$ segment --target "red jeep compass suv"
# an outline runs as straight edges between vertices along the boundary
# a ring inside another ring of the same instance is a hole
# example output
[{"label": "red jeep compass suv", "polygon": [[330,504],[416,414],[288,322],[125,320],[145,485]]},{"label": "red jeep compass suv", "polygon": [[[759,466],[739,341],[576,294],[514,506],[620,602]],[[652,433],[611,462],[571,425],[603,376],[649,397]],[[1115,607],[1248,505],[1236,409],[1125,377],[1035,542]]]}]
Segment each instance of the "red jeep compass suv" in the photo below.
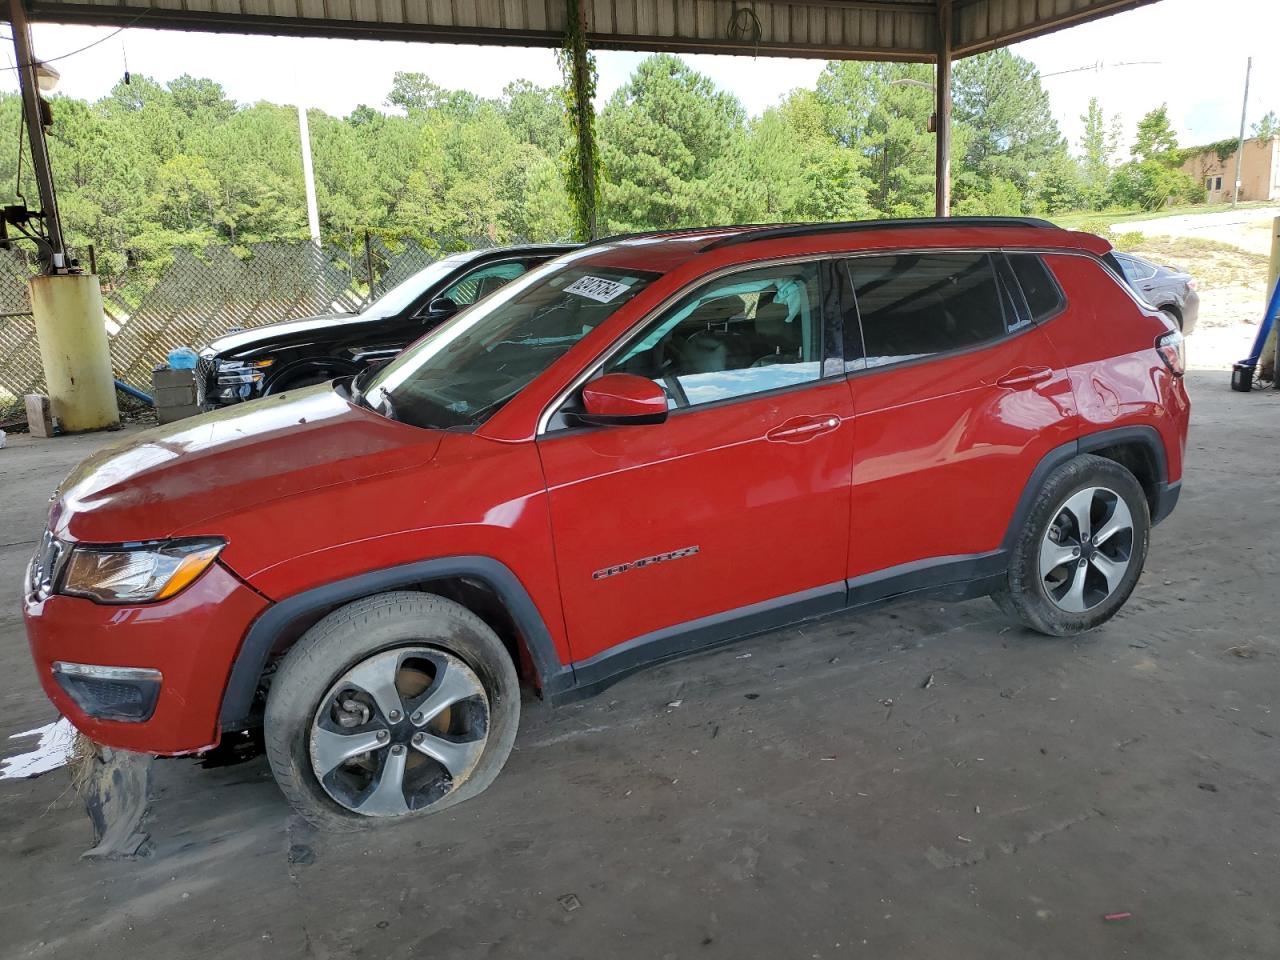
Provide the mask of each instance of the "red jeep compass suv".
[{"label": "red jeep compass suv", "polygon": [[1104,623],[1125,603],[1143,569],[1150,526],[1170,512],[1178,496],[1189,412],[1179,334],[1163,314],[1137,300],[1115,271],[1106,241],[1029,219],[956,219],[674,231],[604,240],[535,269],[415,343],[389,365],[350,380],[293,391],[145,432],[90,457],[61,486],[26,584],[25,619],[38,672],[50,698],[89,737],[115,747],[166,755],[205,750],[224,732],[262,723],[271,767],[292,804],[315,823],[349,826],[434,812],[482,791],[500,771],[516,736],[522,680],[553,703],[594,691],[640,666],[786,624],[925,590],[958,599],[990,594],[1012,616],[1047,635],[1072,635]]}]

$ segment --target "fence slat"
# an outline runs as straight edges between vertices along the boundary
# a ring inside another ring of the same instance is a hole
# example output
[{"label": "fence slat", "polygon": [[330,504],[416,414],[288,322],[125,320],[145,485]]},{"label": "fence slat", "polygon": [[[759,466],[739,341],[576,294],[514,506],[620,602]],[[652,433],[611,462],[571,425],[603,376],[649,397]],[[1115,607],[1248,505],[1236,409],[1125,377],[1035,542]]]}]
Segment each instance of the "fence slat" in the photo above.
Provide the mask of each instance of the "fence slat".
[{"label": "fence slat", "polygon": [[[229,247],[210,247],[199,254],[177,249],[170,265],[148,284],[142,295],[126,299],[119,291],[103,293],[113,362],[117,377],[138,388],[149,390],[152,370],[177,346],[197,347],[231,331],[317,314],[355,311],[434,261],[443,249],[457,249],[458,243],[435,243],[431,250],[412,240],[393,246],[375,237],[370,245],[374,276],[370,290],[364,257],[333,246],[318,249],[308,242],[265,242],[251,245],[247,256],[239,256]],[[0,250],[0,421],[20,413],[23,395],[44,389],[43,373],[30,307],[28,280],[36,271],[35,260],[20,249]]]}]

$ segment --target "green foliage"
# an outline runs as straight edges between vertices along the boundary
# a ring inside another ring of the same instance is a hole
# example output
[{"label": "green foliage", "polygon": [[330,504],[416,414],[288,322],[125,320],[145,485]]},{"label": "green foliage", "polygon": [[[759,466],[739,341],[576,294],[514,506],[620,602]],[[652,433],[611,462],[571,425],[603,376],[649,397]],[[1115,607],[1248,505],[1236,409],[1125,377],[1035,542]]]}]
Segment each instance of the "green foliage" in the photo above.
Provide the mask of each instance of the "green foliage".
[{"label": "green foliage", "polygon": [[1110,179],[1107,195],[1110,203],[1121,208],[1151,210],[1170,204],[1204,202],[1204,191],[1199,182],[1179,168],[1186,158],[1187,151],[1178,148],[1177,139],[1168,117],[1167,105],[1163,104],[1144,115],[1138,122],[1135,140],[1131,149],[1133,158],[1116,169]]},{"label": "green foliage", "polygon": [[[1041,85],[1038,70],[1029,61],[1004,48],[960,61],[956,64],[953,82],[953,122],[966,132],[961,167],[974,175],[965,185],[992,205],[1002,209],[1014,206],[1026,208],[1007,212],[1025,212],[1034,206],[1035,186],[1050,168],[1058,167],[1066,155],[1066,146],[1050,108],[1049,97]],[[958,200],[966,195],[957,191]]]},{"label": "green foliage", "polygon": [[[859,168],[868,181],[867,196],[874,210],[889,216],[919,216],[933,213],[935,137],[927,131],[927,120],[933,108],[933,70],[926,65],[844,61],[829,63],[818,79],[816,95],[825,108],[828,131],[838,145],[854,153],[859,159]],[[953,151],[963,157],[966,133],[959,123],[953,131]]]},{"label": "green foliage", "polygon": [[1165,161],[1177,147],[1177,140],[1169,119],[1166,104],[1150,111],[1139,120],[1137,127],[1137,134],[1131,150],[1132,155],[1142,161]]},{"label": "green foliage", "polygon": [[1091,210],[1100,210],[1106,205],[1113,158],[1119,147],[1120,136],[1119,117],[1115,116],[1109,124],[1097,97],[1092,97],[1089,102],[1086,113],[1080,117],[1085,127],[1079,144],[1082,155],[1080,166],[1081,179],[1081,204]]},{"label": "green foliage", "polygon": [[[825,221],[932,214],[936,136],[927,129],[934,102],[932,67],[919,64],[836,62],[826,65],[814,89],[798,89],[750,122],[740,102],[675,56],[657,55],[644,60],[597,114],[592,107],[596,69],[576,16],[560,60],[565,82],[559,89],[515,81],[495,100],[444,87],[423,73],[396,73],[384,110],[362,104],[345,117],[308,112],[323,238],[359,253],[366,230],[392,242],[403,237],[443,251],[476,243],[587,237],[597,211],[599,233],[733,222]],[[134,269],[154,274],[181,248],[198,251],[212,242],[242,250],[259,241],[307,237],[296,108],[269,103],[237,104],[212,80],[184,76],[164,84],[136,75],[93,104],[54,96],[50,148],[64,221],[74,251],[93,243],[107,285],[128,282]],[[958,214],[1058,213],[1111,206],[1152,209],[1168,202],[1203,198],[1198,186],[1176,168],[1180,155],[1163,107],[1142,118],[1133,160],[1112,170],[1120,134],[1096,100],[1088,105],[1079,161],[1068,154],[1034,66],[1006,50],[965,59],[956,66],[953,129],[953,211]],[[0,182],[36,206],[29,164],[16,185],[15,152],[0,157]],[[0,95],[0,129],[17,130],[20,107],[15,94]]]},{"label": "green foliage", "polygon": [[861,172],[862,162],[857,152],[839,146],[828,132],[824,104],[814,91],[796,90],[778,106],[770,109],[751,125],[747,150],[756,187],[752,199],[763,205],[752,219],[770,222],[836,221],[866,218],[874,214],[867,197],[868,182]]},{"label": "green foliage", "polygon": [[601,153],[606,175],[603,187],[603,217],[608,232],[627,231],[735,221],[752,217],[759,207],[759,192],[750,175],[745,142],[745,110],[729,93],[716,91],[711,81],[671,54],[659,54],[642,61],[628,82],[617,90],[602,111],[600,126]]},{"label": "green foliage", "polygon": [[1188,174],[1159,160],[1131,160],[1116,169],[1111,180],[1109,195],[1112,203],[1120,208],[1129,209],[1155,210],[1164,205],[1180,202],[1189,203],[1204,202],[1204,191],[1200,184]]},{"label": "green foliage", "polygon": [[1260,120],[1252,125],[1252,137],[1263,139],[1270,139],[1280,134],[1280,120],[1274,110],[1269,110]]},{"label": "green foliage", "polygon": [[594,106],[597,78],[595,58],[588,48],[580,0],[568,0],[565,44],[556,56],[564,79],[562,93],[567,136],[564,152],[564,183],[571,207],[574,237],[587,241],[598,235],[598,213],[602,196],[601,181],[602,159],[595,132],[596,120]]}]

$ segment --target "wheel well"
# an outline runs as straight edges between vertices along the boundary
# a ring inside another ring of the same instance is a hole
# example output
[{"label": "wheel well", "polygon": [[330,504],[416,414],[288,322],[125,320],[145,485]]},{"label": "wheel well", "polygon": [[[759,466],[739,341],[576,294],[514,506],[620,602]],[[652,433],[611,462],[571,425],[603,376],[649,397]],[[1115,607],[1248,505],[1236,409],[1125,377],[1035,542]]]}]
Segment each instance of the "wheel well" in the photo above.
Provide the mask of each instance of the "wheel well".
[{"label": "wheel well", "polygon": [[1166,303],[1159,307],[1160,310],[1173,316],[1177,322],[1180,330],[1183,324],[1183,317],[1182,312],[1176,303]]},{"label": "wheel well", "polygon": [[1134,441],[1121,443],[1089,450],[1088,453],[1111,460],[1124,467],[1132,473],[1142,487],[1152,514],[1156,512],[1159,500],[1160,485],[1163,479],[1155,454],[1148,444]]},{"label": "wheel well", "polygon": [[[451,576],[402,585],[395,589],[415,590],[440,596],[458,603],[480,617],[500,638],[512,659],[521,683],[536,684],[538,676],[524,640],[514,619],[496,590],[482,580],[463,576]],[[277,638],[268,661],[259,680],[259,687],[267,687],[279,660],[309,628],[334,610],[386,590],[374,589],[361,596],[345,598],[340,602],[310,611],[306,616],[294,621]]]},{"label": "wheel well", "polygon": [[318,370],[335,371],[335,376],[341,376],[356,372],[357,366],[342,360],[318,357],[299,360],[283,368],[274,375],[266,386],[266,391],[269,392],[280,389],[282,383],[287,387],[289,381],[299,375]]}]

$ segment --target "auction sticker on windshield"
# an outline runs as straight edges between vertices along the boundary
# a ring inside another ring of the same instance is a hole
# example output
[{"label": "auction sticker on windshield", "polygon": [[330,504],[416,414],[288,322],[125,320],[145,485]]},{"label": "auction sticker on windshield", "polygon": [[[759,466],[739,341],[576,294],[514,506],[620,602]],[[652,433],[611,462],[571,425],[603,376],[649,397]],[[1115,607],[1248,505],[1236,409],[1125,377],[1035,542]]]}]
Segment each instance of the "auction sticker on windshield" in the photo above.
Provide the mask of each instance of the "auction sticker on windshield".
[{"label": "auction sticker on windshield", "polygon": [[582,296],[603,303],[610,302],[622,293],[629,289],[628,285],[605,279],[588,275],[582,277],[564,288],[565,292]]}]

